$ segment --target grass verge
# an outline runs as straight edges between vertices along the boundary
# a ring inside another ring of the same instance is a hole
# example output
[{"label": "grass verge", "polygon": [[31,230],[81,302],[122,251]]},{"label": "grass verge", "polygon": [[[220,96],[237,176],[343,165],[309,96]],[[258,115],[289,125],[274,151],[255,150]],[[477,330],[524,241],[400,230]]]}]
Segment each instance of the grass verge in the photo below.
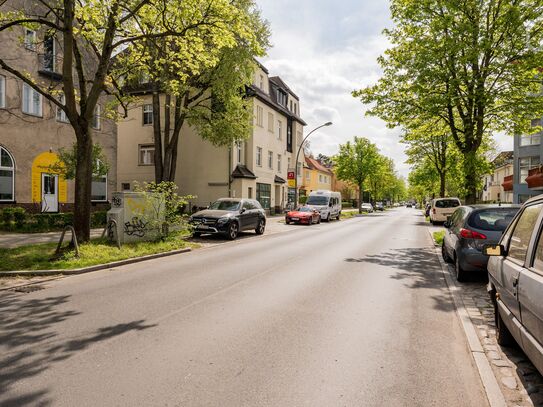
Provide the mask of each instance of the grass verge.
[{"label": "grass verge", "polygon": [[435,231],[437,232],[433,232],[433,237],[436,244],[436,245],[441,246],[443,242],[445,232],[443,231]]},{"label": "grass verge", "polygon": [[126,244],[119,250],[116,246],[109,243],[104,239],[99,239],[80,245],[80,257],[76,259],[74,251],[66,251],[59,259],[52,259],[57,243],[52,243],[31,245],[10,249],[0,249],[0,271],[29,270],[62,270],[75,269],[154,254],[176,250],[188,247],[196,247],[183,239],[188,235],[181,233],[171,235],[162,241],[152,242],[142,242]]}]

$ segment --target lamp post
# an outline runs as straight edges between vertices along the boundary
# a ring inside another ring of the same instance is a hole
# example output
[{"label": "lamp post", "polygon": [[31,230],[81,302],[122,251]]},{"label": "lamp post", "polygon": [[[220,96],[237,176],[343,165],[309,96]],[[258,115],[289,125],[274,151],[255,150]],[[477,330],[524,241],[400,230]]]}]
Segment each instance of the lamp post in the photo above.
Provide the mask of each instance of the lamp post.
[{"label": "lamp post", "polygon": [[[295,164],[295,190],[294,203],[295,207],[297,206],[298,202],[298,161],[300,152],[304,144],[310,135],[320,128],[333,125],[331,121],[321,125],[315,128],[306,135],[303,139],[299,147],[298,147]],[[303,164],[302,167],[303,169]]]}]

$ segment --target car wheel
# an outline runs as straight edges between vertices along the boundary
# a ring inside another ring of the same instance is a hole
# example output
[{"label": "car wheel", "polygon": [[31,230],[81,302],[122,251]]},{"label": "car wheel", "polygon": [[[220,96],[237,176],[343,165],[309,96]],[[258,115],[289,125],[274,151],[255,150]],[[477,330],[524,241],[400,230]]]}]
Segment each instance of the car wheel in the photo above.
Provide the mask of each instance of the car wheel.
[{"label": "car wheel", "polygon": [[237,223],[235,221],[231,223],[228,230],[227,237],[230,240],[235,240],[239,232],[239,227]]},{"label": "car wheel", "polygon": [[321,222],[321,216],[319,215],[317,220],[317,224],[320,224]]},{"label": "car wheel", "polygon": [[452,260],[448,254],[447,254],[444,242],[443,241],[441,248],[442,256],[443,260],[447,263],[452,263]]},{"label": "car wheel", "polygon": [[290,221],[289,220],[285,220],[285,222],[288,226],[290,223]]},{"label": "car wheel", "polygon": [[201,236],[201,233],[199,232],[193,232],[192,235],[193,238],[197,238]]},{"label": "car wheel", "polygon": [[513,346],[517,343],[509,330],[505,324],[499,312],[497,302],[496,304],[496,299],[493,300],[494,304],[495,319],[496,331],[496,338],[498,345],[510,347]]},{"label": "car wheel", "polygon": [[328,213],[326,219],[325,220],[326,222],[330,222],[331,219],[330,214],[331,213]]},{"label": "car wheel", "polygon": [[341,216],[341,214],[339,211],[336,219],[339,221]]},{"label": "car wheel", "polygon": [[458,256],[455,256],[455,266],[456,280],[459,282],[465,282],[467,279],[467,275],[466,271],[461,268],[459,258],[458,260]]},{"label": "car wheel", "polygon": [[309,220],[307,224],[307,226],[311,226],[313,222],[312,218],[310,219]]},{"label": "car wheel", "polygon": [[256,228],[255,227],[255,231],[257,235],[261,235],[264,234],[265,228],[265,222],[261,219],[260,219]]}]

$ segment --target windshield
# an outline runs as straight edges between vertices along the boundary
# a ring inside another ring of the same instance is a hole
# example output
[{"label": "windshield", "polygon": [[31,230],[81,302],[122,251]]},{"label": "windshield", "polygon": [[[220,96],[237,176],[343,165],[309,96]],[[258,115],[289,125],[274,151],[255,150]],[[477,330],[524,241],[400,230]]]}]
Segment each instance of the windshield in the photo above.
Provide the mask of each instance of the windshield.
[{"label": "windshield", "polygon": [[328,200],[329,198],[325,196],[315,196],[315,195],[309,197],[306,203],[309,205],[328,205]]},{"label": "windshield", "polygon": [[445,199],[441,200],[437,200],[435,203],[435,207],[438,208],[452,208],[460,206],[460,204],[458,200],[454,199]]},{"label": "windshield", "polygon": [[305,207],[300,207],[296,209],[296,211],[301,212],[312,212],[312,209],[310,207],[304,206]]},{"label": "windshield", "polygon": [[216,201],[212,203],[209,207],[209,209],[216,210],[232,211],[236,211],[239,210],[240,205],[240,201],[219,200],[221,201]]},{"label": "windshield", "polygon": [[468,220],[468,225],[477,229],[491,231],[504,231],[511,222],[516,213],[518,212],[519,208],[510,208],[506,209],[491,209],[475,212]]}]

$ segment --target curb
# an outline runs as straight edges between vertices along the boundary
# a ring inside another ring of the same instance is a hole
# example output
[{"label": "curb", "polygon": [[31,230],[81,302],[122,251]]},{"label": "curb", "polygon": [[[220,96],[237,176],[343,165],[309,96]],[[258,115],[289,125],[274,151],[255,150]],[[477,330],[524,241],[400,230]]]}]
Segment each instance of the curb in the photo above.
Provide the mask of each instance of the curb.
[{"label": "curb", "polygon": [[[186,253],[192,251],[191,247],[182,249],[132,258],[108,263],[76,269],[62,270],[30,270],[8,271],[4,271],[0,272],[0,277],[43,276],[74,275],[82,274],[95,271],[117,267],[145,261],[179,254]],[[0,291],[10,289],[15,287],[6,288],[0,289]]]},{"label": "curb", "polygon": [[[490,407],[507,407],[506,399],[493,372],[475,328],[469,316],[459,292],[461,288],[455,284],[448,271],[448,266],[441,257],[441,249],[434,244],[434,249],[440,264],[445,281],[454,303],[455,309],[467,339],[469,350],[475,363],[489,403]],[[429,227],[427,229],[433,242],[433,234]]]}]

